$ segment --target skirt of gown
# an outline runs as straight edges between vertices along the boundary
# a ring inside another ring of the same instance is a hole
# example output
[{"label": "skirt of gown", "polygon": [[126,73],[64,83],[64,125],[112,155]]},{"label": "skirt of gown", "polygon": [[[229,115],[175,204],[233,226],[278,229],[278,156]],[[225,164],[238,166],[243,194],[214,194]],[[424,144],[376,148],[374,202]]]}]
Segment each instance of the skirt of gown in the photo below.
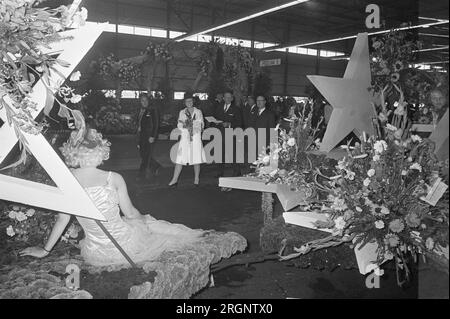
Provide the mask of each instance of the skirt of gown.
[{"label": "skirt of gown", "polygon": [[[200,240],[206,232],[202,230],[198,230],[192,229],[180,224],[175,224],[161,220],[157,220],[149,215],[143,215],[142,218],[134,219],[129,219],[120,215],[120,209],[118,205],[118,195],[114,189],[108,185],[101,187],[95,187],[86,189],[91,198],[107,220],[103,225],[110,234],[135,263],[154,260],[164,251],[170,250]],[[89,264],[96,266],[107,266],[123,264],[129,263],[119,250],[98,225],[95,221],[87,218],[77,217],[77,218],[85,233],[85,238],[80,242],[81,254],[85,261]]]},{"label": "skirt of gown", "polygon": [[[162,220],[157,220],[149,215],[144,215],[142,219],[130,219],[122,218],[122,223],[123,231],[112,233],[112,235],[123,249],[135,263],[154,260],[163,252],[200,240],[206,232],[202,230],[197,230],[191,229],[183,225],[170,223]],[[88,237],[81,241],[81,255],[87,263],[96,266],[107,266],[123,264],[127,264],[128,262],[115,245],[107,238],[93,240]]]}]

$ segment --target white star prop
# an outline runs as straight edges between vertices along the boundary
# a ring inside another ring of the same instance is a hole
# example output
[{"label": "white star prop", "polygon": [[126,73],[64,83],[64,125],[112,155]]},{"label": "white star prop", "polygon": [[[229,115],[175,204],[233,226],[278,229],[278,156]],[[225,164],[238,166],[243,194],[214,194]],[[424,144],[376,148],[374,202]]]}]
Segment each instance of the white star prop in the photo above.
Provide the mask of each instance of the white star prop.
[{"label": "white star prop", "polygon": [[[7,176],[0,173],[0,198],[6,200],[49,209],[75,215],[104,221],[105,219],[95,206],[85,191],[47,141],[41,134],[35,135],[23,132],[26,145],[30,151],[52,179],[57,187],[50,186],[18,178]],[[87,23],[83,28],[66,31],[61,33],[62,37],[69,36],[73,38],[52,44],[50,50],[45,53],[54,54],[59,54],[58,58],[70,63],[70,67],[55,67],[60,72],[50,72],[50,83],[61,85],[88,52],[103,31],[105,26]],[[5,107],[0,112],[0,118],[5,122],[0,129],[0,164],[4,161],[18,141],[13,127],[8,124]],[[35,118],[46,105],[47,89],[41,79],[35,84],[30,98],[37,103],[37,110],[32,114]],[[5,102],[11,105],[11,101],[5,98]]]},{"label": "white star prop", "polygon": [[360,33],[357,38],[348,64],[343,78],[337,78],[321,76],[307,76],[308,78],[321,93],[329,103],[334,107],[323,139],[321,143],[320,150],[325,152],[329,152],[351,132],[354,131],[357,136],[361,136],[364,131],[370,135],[375,133],[372,120],[376,115],[371,103],[373,99],[369,89],[371,85],[371,75],[369,59],[368,33]]}]

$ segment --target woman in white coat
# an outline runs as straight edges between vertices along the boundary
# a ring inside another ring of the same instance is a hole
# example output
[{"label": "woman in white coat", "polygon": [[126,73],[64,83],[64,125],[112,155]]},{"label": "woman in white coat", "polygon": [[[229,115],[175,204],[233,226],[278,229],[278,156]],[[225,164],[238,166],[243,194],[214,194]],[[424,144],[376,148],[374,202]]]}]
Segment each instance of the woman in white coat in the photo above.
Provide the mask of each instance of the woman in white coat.
[{"label": "woman in white coat", "polygon": [[181,138],[178,144],[178,148],[175,161],[175,167],[173,177],[169,184],[170,187],[176,187],[178,183],[178,179],[184,165],[193,165],[195,174],[194,185],[199,186],[200,164],[206,162],[206,158],[202,142],[202,132],[204,128],[204,122],[202,112],[194,106],[194,100],[192,94],[187,93],[184,97],[185,108],[180,111],[177,126],[181,131]]}]

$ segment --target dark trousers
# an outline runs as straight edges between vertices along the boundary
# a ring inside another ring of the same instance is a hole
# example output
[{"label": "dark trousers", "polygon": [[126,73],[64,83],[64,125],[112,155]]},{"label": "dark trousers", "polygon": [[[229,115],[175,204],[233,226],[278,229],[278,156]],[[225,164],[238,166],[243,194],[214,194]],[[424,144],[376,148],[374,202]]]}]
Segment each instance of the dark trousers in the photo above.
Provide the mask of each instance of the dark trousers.
[{"label": "dark trousers", "polygon": [[233,138],[233,158],[232,163],[226,163],[226,159],[225,155],[227,150],[226,151],[225,140],[225,131],[222,127],[221,131],[222,133],[222,162],[219,166],[219,175],[221,176],[225,176],[225,173],[226,165],[229,164],[232,166],[232,176],[234,177],[243,175],[242,174],[241,167],[242,167],[241,163],[237,163],[237,154],[236,156],[237,148],[237,144],[236,137]]},{"label": "dark trousers", "polygon": [[148,139],[141,139],[140,144],[139,142],[140,148],[140,152],[141,160],[140,171],[145,172],[147,168],[151,171],[155,171],[156,170],[161,166],[154,158],[154,151],[156,140],[154,143],[150,143],[149,144]]}]

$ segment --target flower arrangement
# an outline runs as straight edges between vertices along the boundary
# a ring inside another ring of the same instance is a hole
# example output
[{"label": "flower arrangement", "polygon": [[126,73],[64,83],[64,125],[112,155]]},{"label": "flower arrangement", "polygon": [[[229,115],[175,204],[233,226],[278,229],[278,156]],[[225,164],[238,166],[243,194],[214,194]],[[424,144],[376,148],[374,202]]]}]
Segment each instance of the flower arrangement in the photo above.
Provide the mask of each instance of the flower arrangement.
[{"label": "flower arrangement", "polygon": [[[57,95],[66,89],[58,89],[60,83],[52,83],[49,76],[50,72],[59,72],[55,69],[56,65],[66,66],[67,62],[43,53],[39,48],[53,42],[64,40],[58,32],[68,27],[76,27],[83,24],[87,16],[86,9],[77,10],[81,1],[77,0],[70,6],[60,6],[56,9],[44,8],[36,8],[35,6],[43,1],[37,0],[9,0],[0,2],[0,55],[2,59],[0,66],[0,108],[5,108],[8,121],[13,126],[21,144],[24,145],[22,132],[34,134],[41,133],[46,124],[34,120],[33,113],[36,109],[36,104],[29,98],[35,83],[41,78],[48,89],[50,99],[54,96],[55,90]],[[61,116],[71,117],[70,112],[62,102],[56,99],[63,109],[60,113]],[[53,106],[53,98],[45,110],[47,116]],[[71,96],[72,102],[79,100],[78,95]],[[26,155],[26,147],[23,147],[23,159]]]},{"label": "flower arrangement", "polygon": [[[413,65],[418,52],[424,44],[416,40],[415,35],[409,31],[398,31],[394,30],[389,33],[374,39],[372,45],[374,50],[371,54],[372,89],[375,94],[380,94],[381,100],[378,110],[382,122],[386,122],[393,112],[406,112],[410,121],[421,124],[436,124],[438,118],[442,116],[445,111],[443,107],[448,101],[448,77],[438,72],[432,72],[421,70]],[[430,95],[442,94],[441,102],[436,102]],[[398,100],[403,99],[403,104],[398,108]]]},{"label": "flower arrangement", "polygon": [[[1,228],[5,231],[9,240],[18,243],[22,243],[26,244],[35,243],[48,239],[56,217],[54,213],[21,205],[15,204],[13,205],[7,205],[1,214],[0,219]],[[82,236],[82,227],[74,220],[62,236],[61,240],[70,244],[77,245]]]},{"label": "flower arrangement", "polygon": [[410,68],[410,63],[416,60],[416,51],[422,47],[422,43],[416,40],[413,34],[407,31],[398,31],[394,30],[379,37],[373,39],[372,46],[374,50],[371,54],[371,71],[373,78],[373,87],[375,91],[379,92],[385,88],[385,86],[394,83],[398,83],[402,80],[402,76],[406,70]]},{"label": "flower arrangement", "polygon": [[[419,254],[439,254],[440,247],[448,247],[448,228],[449,224],[448,201],[448,191],[435,206],[426,199],[434,184],[439,183],[443,171],[448,170],[448,163],[439,162],[433,153],[433,146],[431,142],[416,135],[410,135],[405,139],[397,133],[397,128],[388,123],[384,137],[363,137],[361,143],[352,147],[347,145],[347,156],[338,162],[336,169],[336,175],[329,177],[328,185],[330,193],[321,211],[328,214],[328,221],[315,224],[319,228],[330,228],[334,230],[333,235],[318,243],[309,243],[287,258],[294,258],[303,254],[313,247],[324,248],[351,241],[360,248],[369,243],[376,243],[378,247],[376,263],[380,264],[387,259],[394,259],[399,277],[402,270],[407,280],[409,276],[408,259],[408,252],[416,259]],[[404,282],[399,280],[399,285]]]},{"label": "flower arrangement", "polygon": [[278,137],[278,142],[263,150],[254,164],[256,167],[255,173],[249,175],[263,179],[268,183],[277,183],[290,185],[293,190],[315,189],[314,183],[315,177],[318,168],[326,169],[328,160],[323,156],[308,153],[317,149],[319,144],[319,140],[315,138],[319,128],[320,122],[315,126],[312,125],[312,115],[313,117],[312,103],[307,103],[299,114],[299,116],[293,115],[291,118],[287,119],[290,123],[290,130],[288,131],[276,128],[279,132]]}]

